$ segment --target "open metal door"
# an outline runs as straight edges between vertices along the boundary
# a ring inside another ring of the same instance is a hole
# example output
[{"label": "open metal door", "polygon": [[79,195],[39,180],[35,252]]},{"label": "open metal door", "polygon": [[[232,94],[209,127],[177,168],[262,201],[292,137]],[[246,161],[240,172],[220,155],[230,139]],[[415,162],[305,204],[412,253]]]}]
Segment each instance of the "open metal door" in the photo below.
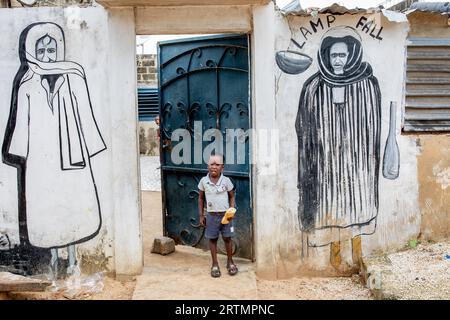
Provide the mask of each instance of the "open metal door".
[{"label": "open metal door", "polygon": [[[234,244],[235,256],[253,259],[253,222],[251,201],[249,141],[248,130],[250,126],[249,74],[249,41],[247,35],[223,35],[159,42],[159,72],[162,163],[162,181],[164,225],[164,232],[178,243],[208,249],[208,243],[204,236],[204,229],[199,225],[198,212],[198,191],[197,186],[200,179],[207,174],[207,164],[196,156],[212,143],[204,140],[204,133],[210,129],[220,130],[223,138],[223,152],[227,160],[224,174],[230,178],[235,186],[237,213],[235,220],[235,228],[236,236],[233,240]],[[185,138],[191,141],[190,150],[190,155],[188,163],[173,161],[171,154],[179,143]],[[176,129],[184,129],[188,136],[172,140],[172,135]],[[223,242],[219,239],[219,251],[225,252]],[[231,157],[232,152],[234,161],[228,161]]]}]

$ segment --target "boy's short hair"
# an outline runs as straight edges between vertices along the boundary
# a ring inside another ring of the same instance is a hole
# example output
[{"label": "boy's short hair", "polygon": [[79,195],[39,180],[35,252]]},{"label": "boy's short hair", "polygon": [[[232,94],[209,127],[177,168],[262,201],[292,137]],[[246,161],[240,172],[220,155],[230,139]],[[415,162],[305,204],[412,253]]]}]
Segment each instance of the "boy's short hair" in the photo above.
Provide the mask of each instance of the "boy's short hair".
[{"label": "boy's short hair", "polygon": [[223,154],[221,153],[217,153],[213,152],[215,153],[211,153],[209,157],[210,160],[212,156],[216,157],[220,157],[222,160],[222,164],[225,164],[225,158]]}]

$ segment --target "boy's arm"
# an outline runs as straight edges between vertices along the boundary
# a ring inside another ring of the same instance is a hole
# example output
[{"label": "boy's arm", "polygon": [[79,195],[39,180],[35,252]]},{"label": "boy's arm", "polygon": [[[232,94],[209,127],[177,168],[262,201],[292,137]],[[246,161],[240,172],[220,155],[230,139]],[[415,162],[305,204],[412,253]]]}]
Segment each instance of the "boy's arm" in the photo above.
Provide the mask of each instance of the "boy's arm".
[{"label": "boy's arm", "polygon": [[232,191],[228,191],[228,195],[229,199],[230,207],[235,208],[236,208],[235,199],[235,194],[233,189]]},{"label": "boy's arm", "polygon": [[201,225],[204,226],[205,224],[204,206],[205,192],[200,190],[199,191],[198,203],[199,213],[199,220]]},{"label": "boy's arm", "polygon": [[235,197],[235,191],[234,193],[235,188],[232,182],[228,177],[226,180],[226,186],[228,194],[229,202],[230,207],[235,208],[236,208]]}]

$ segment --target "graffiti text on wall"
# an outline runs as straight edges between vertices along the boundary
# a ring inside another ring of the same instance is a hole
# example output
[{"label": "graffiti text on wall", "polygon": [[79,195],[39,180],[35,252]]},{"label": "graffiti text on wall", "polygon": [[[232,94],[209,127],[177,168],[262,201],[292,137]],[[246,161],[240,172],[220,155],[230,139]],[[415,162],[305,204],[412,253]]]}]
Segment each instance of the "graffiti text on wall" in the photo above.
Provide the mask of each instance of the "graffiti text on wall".
[{"label": "graffiti text on wall", "polygon": [[[319,17],[316,19],[309,21],[309,26],[301,26],[299,29],[302,35],[301,41],[297,42],[298,46],[302,49],[308,39],[308,37],[320,31],[331,28],[336,19],[336,16],[330,14],[323,18]],[[367,33],[371,37],[377,40],[382,40],[381,34],[383,29],[383,27],[377,25],[374,18],[372,17],[361,16],[355,26],[356,29],[360,29],[361,31]]]}]

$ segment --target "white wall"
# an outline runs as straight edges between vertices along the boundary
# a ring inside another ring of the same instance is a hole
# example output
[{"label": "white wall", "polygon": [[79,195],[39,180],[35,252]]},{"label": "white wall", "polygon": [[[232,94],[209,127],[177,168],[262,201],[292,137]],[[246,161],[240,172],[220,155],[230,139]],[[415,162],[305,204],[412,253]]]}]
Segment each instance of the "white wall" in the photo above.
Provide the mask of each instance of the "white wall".
[{"label": "white wall", "polygon": [[116,274],[126,276],[140,274],[143,267],[143,242],[141,213],[139,163],[138,140],[138,121],[136,88],[137,88],[134,11],[130,8],[125,9],[113,9],[109,11],[111,19],[109,24],[111,33],[110,52],[115,54],[111,55],[111,65],[116,66],[110,79],[112,85],[110,91],[115,100],[114,104],[115,108],[111,118],[111,125],[114,132],[112,144],[114,164],[113,191],[115,207],[114,211],[115,223],[115,236]]},{"label": "white wall", "polygon": [[[118,273],[139,273],[142,265],[140,222],[137,139],[137,117],[135,107],[135,91],[136,85],[134,15],[132,10],[113,11],[108,12],[101,7],[80,8],[70,7],[66,8],[34,8],[0,9],[2,43],[0,53],[0,64],[2,72],[0,79],[0,111],[0,134],[2,141],[8,118],[13,79],[20,65],[18,54],[19,36],[24,28],[34,22],[54,22],[63,28],[65,35],[66,60],[73,61],[81,65],[85,72],[94,115],[107,149],[90,159],[101,209],[102,225],[99,234],[92,239],[77,245],[78,259],[86,262],[82,269],[95,270],[106,268],[113,272],[118,267]],[[76,213],[84,194],[91,194],[92,183],[87,185],[80,182],[67,180],[67,186],[73,193],[73,197],[68,196],[66,191],[59,189],[41,195],[40,201],[50,208],[43,218],[49,227],[49,233],[59,228],[54,227],[56,221],[63,223]],[[0,162],[0,224],[3,232],[7,232],[14,246],[18,244],[17,197],[17,184],[16,169]],[[59,150],[42,147],[47,152],[44,156],[51,163],[59,163]],[[47,104],[39,105],[31,94],[31,107],[34,112],[51,112]],[[36,135],[58,136],[50,124],[42,123],[41,129]],[[27,184],[36,181],[54,178],[36,172],[29,172]],[[62,198],[65,207],[51,207],[58,197]],[[38,96],[44,91],[38,85],[33,92]],[[68,225],[65,229],[76,234],[79,230]],[[56,231],[53,235],[45,235],[50,239],[60,237]],[[47,163],[41,163],[45,169]],[[80,212],[81,216],[88,212]],[[115,261],[115,255],[119,260]]]},{"label": "white wall", "polygon": [[[257,255],[258,269],[261,275],[269,277],[283,277],[303,273],[317,273],[330,271],[330,246],[312,248],[305,245],[305,233],[300,232],[298,210],[299,193],[297,187],[298,155],[297,135],[295,125],[301,90],[305,81],[318,70],[317,53],[322,35],[329,29],[324,20],[324,27],[312,35],[308,34],[308,39],[302,49],[297,48],[291,41],[291,37],[300,44],[305,41],[300,31],[300,26],[311,28],[308,21],[317,19],[310,17],[285,17],[277,13],[274,18],[269,6],[254,10],[254,106],[254,128],[259,129],[274,128],[279,130],[279,160],[275,175],[263,175],[259,174],[265,163],[257,162],[255,170],[255,192]],[[420,215],[418,201],[418,185],[416,156],[418,152],[414,138],[400,135],[405,67],[405,40],[407,33],[407,23],[390,22],[379,12],[373,16],[368,14],[364,16],[374,18],[378,25],[383,27],[382,36],[383,40],[377,40],[359,29],[364,50],[363,60],[370,63],[379,82],[382,97],[381,134],[381,162],[389,127],[389,109],[390,101],[397,101],[397,116],[396,133],[401,156],[400,175],[396,180],[386,180],[380,172],[379,190],[380,202],[375,235],[362,236],[362,252],[365,256],[378,249],[386,250],[402,247],[409,239],[418,235],[420,228]],[[298,75],[290,75],[282,72],[277,66],[272,51],[295,50],[306,54],[313,58],[313,63],[307,71]],[[346,25],[355,27],[361,15],[335,15],[336,19],[331,26]],[[342,237],[341,246],[342,259],[351,265],[352,255],[351,242]],[[323,20],[326,15],[319,15]],[[273,48],[272,41],[276,41]]]}]

